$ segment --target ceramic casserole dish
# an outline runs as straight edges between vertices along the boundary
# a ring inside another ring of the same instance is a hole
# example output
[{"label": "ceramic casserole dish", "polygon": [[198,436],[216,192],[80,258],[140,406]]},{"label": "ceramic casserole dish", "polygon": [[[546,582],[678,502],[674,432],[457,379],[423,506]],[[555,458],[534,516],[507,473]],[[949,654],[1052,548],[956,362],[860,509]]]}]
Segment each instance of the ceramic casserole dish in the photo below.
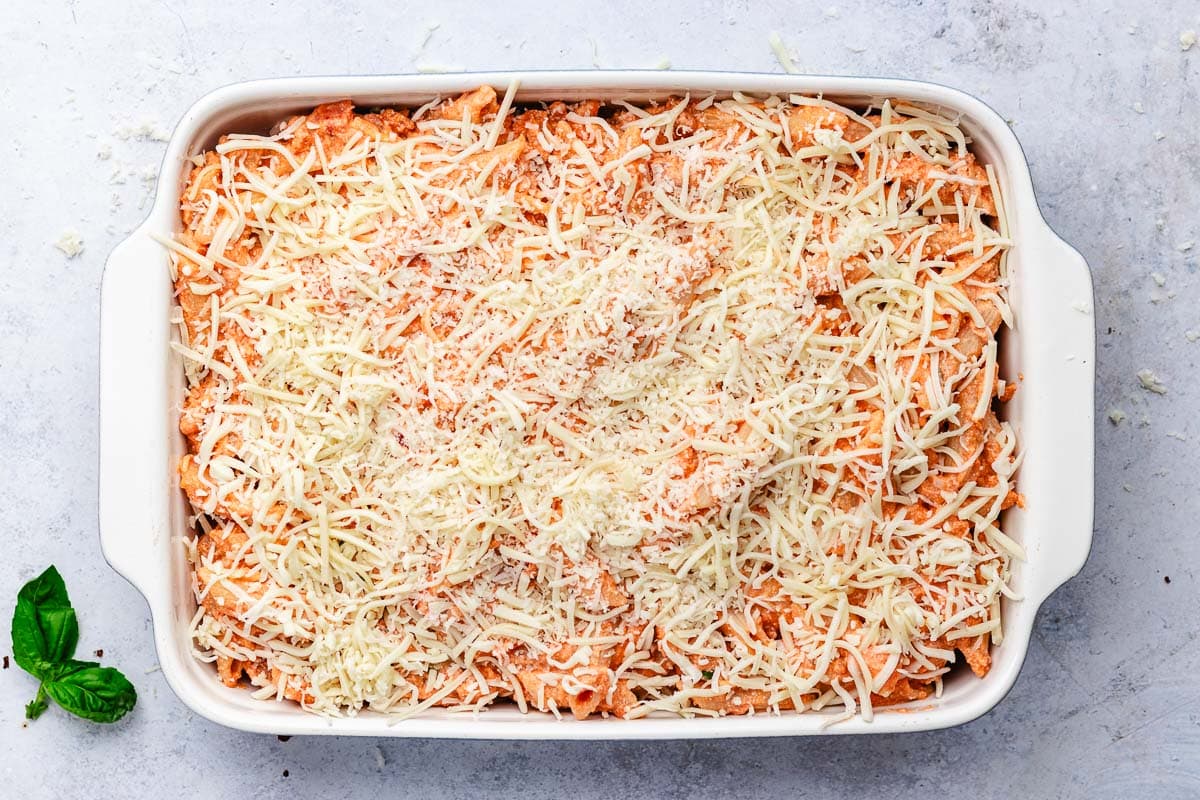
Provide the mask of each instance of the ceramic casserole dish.
[{"label": "ceramic casserole dish", "polygon": [[[168,145],[151,214],[109,257],[103,277],[100,343],[100,537],[106,560],[148,599],[159,664],[170,686],[196,713],[232,728],[277,734],[319,734],[504,739],[663,739],[921,731],[961,724],[984,714],[1001,700],[1018,677],[1040,604],[1084,565],[1092,536],[1094,332],[1091,278],[1083,258],[1048,227],[1036,204],[1029,170],[1017,139],[1001,117],[974,97],[939,85],[892,79],[668,71],[551,71],[541,72],[279,79],[236,84],[210,93],[187,110]],[[994,649],[992,671],[982,680],[954,670],[939,698],[877,712],[870,723],[858,717],[828,725],[841,710],[689,719],[657,715],[635,720],[604,719],[564,720],[502,704],[477,715],[432,710],[401,722],[371,712],[331,720],[305,712],[294,704],[253,700],[249,691],[222,686],[211,666],[192,657],[188,628],[195,609],[184,546],[189,511],[174,468],[186,445],[176,423],[186,384],[180,357],[171,350],[173,298],[166,251],[152,236],[169,237],[179,229],[179,194],[190,167],[188,157],[213,146],[224,132],[264,132],[281,119],[329,101],[350,98],[359,106],[416,105],[488,84],[503,92],[513,79],[519,80],[518,102],[595,99],[643,102],[677,94],[818,94],[847,106],[864,107],[884,98],[896,98],[958,116],[980,162],[993,165],[1007,210],[1013,245],[1009,261],[1014,327],[1002,333],[1002,374],[1021,377],[1020,390],[1002,412],[1020,435],[1024,457],[1018,481],[1027,505],[1006,511],[1005,529],[1027,552],[1027,560],[1013,564],[1013,589],[1023,599],[1003,601],[1005,640]]]}]

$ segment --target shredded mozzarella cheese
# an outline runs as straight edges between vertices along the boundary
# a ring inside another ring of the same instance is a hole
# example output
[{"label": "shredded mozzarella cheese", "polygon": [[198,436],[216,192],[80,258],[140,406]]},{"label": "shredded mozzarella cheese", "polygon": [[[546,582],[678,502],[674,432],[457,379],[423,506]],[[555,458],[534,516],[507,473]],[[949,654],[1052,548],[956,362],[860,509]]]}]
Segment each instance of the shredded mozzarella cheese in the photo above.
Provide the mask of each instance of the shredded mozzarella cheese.
[{"label": "shredded mozzarella cheese", "polygon": [[191,444],[180,475],[198,516],[189,549],[200,607],[192,625],[199,658],[216,662],[227,683],[246,676],[269,697],[290,698],[324,715],[370,709],[406,716],[436,705],[475,711],[500,697],[555,713],[734,713],[838,705],[859,714],[934,691],[959,648],[979,673],[1002,628],[998,605],[1020,546],[1000,531],[1000,511],[1015,501],[1016,435],[993,411],[1008,384],[998,379],[996,329],[1007,314],[1006,233],[992,174],[975,165],[955,121],[906,105],[859,114],[817,98],[676,100],[652,107],[526,109],[514,104],[515,83],[499,102],[488,88],[413,114],[350,115],[348,104],[321,108],[268,136],[230,135],[197,166],[182,201],[186,234],[169,245],[181,305],[179,345],[191,388],[180,423]]}]

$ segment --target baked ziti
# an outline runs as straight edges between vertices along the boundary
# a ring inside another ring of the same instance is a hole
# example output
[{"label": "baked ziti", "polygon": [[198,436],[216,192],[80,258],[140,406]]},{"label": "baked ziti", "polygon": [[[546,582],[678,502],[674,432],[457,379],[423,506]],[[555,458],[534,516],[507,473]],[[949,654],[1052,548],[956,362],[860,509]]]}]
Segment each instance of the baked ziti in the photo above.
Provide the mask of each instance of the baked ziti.
[{"label": "baked ziti", "polygon": [[196,158],[181,199],[182,231],[169,245],[178,300],[178,336],[189,388],[179,421],[188,446],[177,472],[195,515],[187,546],[198,607],[191,627],[197,656],[214,664],[222,682],[332,716],[370,710],[403,717],[434,706],[480,711],[499,699],[558,715],[718,715],[841,707],[844,715],[933,696],[956,661],[983,677],[1002,634],[1000,605],[1019,546],[1001,531],[1001,512],[1016,503],[1017,438],[996,411],[1016,388],[997,373],[998,330],[1008,321],[1005,219],[997,185],[955,120],[896,100],[856,111],[816,97],[676,97],[645,105],[595,101],[519,105],[487,87],[411,110],[330,103],[283,122],[269,135],[231,134]]}]

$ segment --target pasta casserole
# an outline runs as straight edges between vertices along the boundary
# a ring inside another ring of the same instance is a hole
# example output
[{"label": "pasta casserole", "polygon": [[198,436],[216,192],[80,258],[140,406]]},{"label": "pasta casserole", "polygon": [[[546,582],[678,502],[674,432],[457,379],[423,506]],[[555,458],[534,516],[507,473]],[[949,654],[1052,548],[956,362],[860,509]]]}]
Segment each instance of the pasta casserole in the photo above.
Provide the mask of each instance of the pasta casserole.
[{"label": "pasta casserole", "polygon": [[853,111],[818,97],[676,97],[645,105],[591,101],[521,105],[487,87],[415,109],[362,109],[337,101],[283,122],[269,135],[231,134],[196,159],[181,198],[182,232],[169,245],[178,300],[179,343],[190,386],[179,417],[188,448],[177,469],[195,516],[187,546],[197,607],[192,626],[195,651],[226,683],[331,716],[369,710],[404,717],[435,706],[477,712],[500,700],[561,716],[721,715],[839,708],[846,715],[933,696],[956,662],[983,677],[1002,634],[1000,605],[1019,546],[1001,531],[1001,512],[1016,503],[1017,437],[996,412],[1016,387],[997,372],[998,332],[1008,319],[1005,215],[995,182],[955,120],[896,101]]}]

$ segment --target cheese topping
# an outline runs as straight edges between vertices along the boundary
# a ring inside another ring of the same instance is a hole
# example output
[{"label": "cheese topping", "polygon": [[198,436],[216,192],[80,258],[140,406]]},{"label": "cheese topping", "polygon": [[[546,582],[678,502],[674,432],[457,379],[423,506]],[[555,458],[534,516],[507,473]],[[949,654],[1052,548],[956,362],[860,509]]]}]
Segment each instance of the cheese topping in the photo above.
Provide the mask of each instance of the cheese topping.
[{"label": "cheese topping", "polygon": [[817,98],[677,98],[649,107],[588,102],[526,109],[488,88],[408,112],[354,114],[348,102],[323,106],[267,135],[230,135],[198,160],[181,202],[185,233],[168,243],[180,304],[178,345],[191,387],[180,420],[190,446],[179,473],[197,516],[189,548],[199,606],[193,627],[197,652],[231,685],[248,678],[260,697],[288,698],[325,715],[369,709],[405,716],[435,706],[477,710],[504,696],[523,708],[638,717],[656,711],[706,715],[845,705],[848,714],[933,693],[959,651],[979,675],[1001,634],[1000,603],[1019,546],[999,529],[1000,512],[1015,502],[1016,437],[994,408],[1014,387],[998,377],[996,330],[1008,318],[1003,210],[990,171],[976,164],[955,121],[898,103],[860,114]]}]

